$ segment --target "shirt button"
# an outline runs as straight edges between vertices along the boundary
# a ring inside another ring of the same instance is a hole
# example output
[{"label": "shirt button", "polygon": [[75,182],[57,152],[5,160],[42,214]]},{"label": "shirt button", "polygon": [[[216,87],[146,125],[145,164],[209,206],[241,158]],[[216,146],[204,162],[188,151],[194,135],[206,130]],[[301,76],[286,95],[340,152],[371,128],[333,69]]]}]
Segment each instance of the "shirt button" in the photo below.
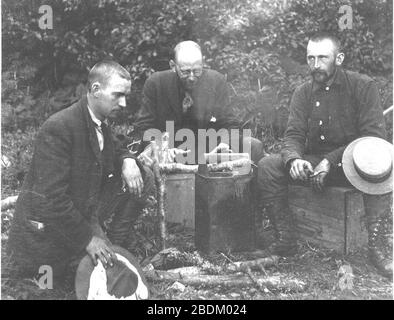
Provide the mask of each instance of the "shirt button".
[{"label": "shirt button", "polygon": [[324,141],[325,140],[325,136],[323,134],[322,136],[321,134],[320,139]]},{"label": "shirt button", "polygon": [[322,126],[323,123],[321,119],[319,122],[320,127],[321,126]]},{"label": "shirt button", "polygon": [[329,87],[328,86],[324,89],[327,91],[329,91]]},{"label": "shirt button", "polygon": [[320,106],[320,102],[318,101],[316,101],[316,107],[319,107]]}]

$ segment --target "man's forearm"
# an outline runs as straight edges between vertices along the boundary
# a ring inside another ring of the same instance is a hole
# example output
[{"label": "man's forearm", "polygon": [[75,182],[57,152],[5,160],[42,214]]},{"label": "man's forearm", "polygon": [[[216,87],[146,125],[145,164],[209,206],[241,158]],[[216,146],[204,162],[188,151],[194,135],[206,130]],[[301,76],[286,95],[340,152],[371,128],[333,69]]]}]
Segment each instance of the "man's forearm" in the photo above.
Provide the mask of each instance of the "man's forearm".
[{"label": "man's forearm", "polygon": [[346,148],[346,146],[342,146],[334,150],[329,153],[328,153],[323,157],[326,159],[330,162],[331,166],[335,166],[334,167],[338,166],[338,164],[340,164],[342,160],[342,156],[344,151]]}]

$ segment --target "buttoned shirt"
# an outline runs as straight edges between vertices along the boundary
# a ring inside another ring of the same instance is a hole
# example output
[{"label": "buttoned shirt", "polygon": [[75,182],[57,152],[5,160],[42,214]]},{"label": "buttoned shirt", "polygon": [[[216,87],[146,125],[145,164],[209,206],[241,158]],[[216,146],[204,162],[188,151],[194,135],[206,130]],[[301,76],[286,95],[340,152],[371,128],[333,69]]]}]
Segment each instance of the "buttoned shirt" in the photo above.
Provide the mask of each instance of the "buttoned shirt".
[{"label": "buttoned shirt", "polygon": [[378,89],[373,79],[355,72],[348,71],[338,67],[331,83],[321,85],[311,80],[305,83],[296,89],[291,100],[288,124],[284,139],[284,147],[282,151],[282,158],[286,166],[290,160],[303,157],[304,153],[320,155],[327,159],[334,166],[341,165],[342,154],[348,144],[361,136],[374,136],[386,139],[385,124]]}]

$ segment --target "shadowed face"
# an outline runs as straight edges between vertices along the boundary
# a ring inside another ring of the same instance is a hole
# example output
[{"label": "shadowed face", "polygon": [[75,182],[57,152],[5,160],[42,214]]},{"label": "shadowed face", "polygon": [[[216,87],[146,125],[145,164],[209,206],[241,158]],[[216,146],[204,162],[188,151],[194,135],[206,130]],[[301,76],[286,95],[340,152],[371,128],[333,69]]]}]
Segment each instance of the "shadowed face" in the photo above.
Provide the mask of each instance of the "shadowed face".
[{"label": "shadowed face", "polygon": [[337,62],[339,66],[341,62],[341,57],[337,57],[338,53],[334,43],[329,39],[324,39],[324,40],[313,42],[315,41],[309,41],[307,48],[307,62],[314,80],[319,83],[325,83],[332,78],[335,72],[336,68],[336,60],[339,59]]},{"label": "shadowed face", "polygon": [[116,113],[120,111],[121,109],[126,107],[126,96],[130,93],[131,81],[123,78],[117,74],[113,74],[107,81],[107,85],[97,82],[93,83],[92,86],[93,102],[91,106],[92,110],[97,118],[103,121],[105,118],[110,117],[116,116]]}]

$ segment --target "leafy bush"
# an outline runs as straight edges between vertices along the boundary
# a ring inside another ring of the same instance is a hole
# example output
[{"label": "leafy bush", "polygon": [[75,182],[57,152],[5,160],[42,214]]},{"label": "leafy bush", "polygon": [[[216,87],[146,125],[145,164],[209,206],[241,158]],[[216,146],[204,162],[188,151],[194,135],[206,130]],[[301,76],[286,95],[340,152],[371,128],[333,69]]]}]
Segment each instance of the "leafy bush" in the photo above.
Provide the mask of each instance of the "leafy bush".
[{"label": "leafy bush", "polygon": [[2,197],[15,194],[15,190],[19,189],[28,170],[32,158],[34,141],[37,131],[35,128],[29,128],[24,132],[18,130],[15,132],[2,132],[2,144],[1,148],[2,158],[1,183],[2,187],[1,189]]},{"label": "leafy bush", "polygon": [[[31,125],[37,126],[52,113],[65,107],[78,98],[84,91],[80,84],[86,81],[87,70],[98,60],[108,57],[114,58],[129,70],[134,81],[132,94],[128,102],[128,115],[119,120],[130,124],[133,120],[133,115],[140,105],[141,89],[146,77],[156,70],[167,69],[173,46],[181,40],[191,39],[200,43],[203,47],[207,66],[225,73],[232,87],[232,101],[246,125],[255,125],[255,136],[261,137],[271,131],[276,138],[281,136],[286,125],[289,102],[294,88],[308,76],[305,64],[305,52],[308,36],[318,30],[330,30],[341,38],[346,56],[345,67],[372,75],[392,75],[392,2],[388,0],[352,0],[347,2],[353,8],[353,29],[340,32],[338,26],[339,8],[344,4],[342,0],[287,0],[288,8],[283,8],[283,0],[118,0],[83,1],[79,0],[56,0],[18,1],[4,0],[2,13],[3,41],[3,80],[3,129],[13,130]],[[51,5],[54,13],[54,30],[40,30],[37,24],[39,4]]]}]

